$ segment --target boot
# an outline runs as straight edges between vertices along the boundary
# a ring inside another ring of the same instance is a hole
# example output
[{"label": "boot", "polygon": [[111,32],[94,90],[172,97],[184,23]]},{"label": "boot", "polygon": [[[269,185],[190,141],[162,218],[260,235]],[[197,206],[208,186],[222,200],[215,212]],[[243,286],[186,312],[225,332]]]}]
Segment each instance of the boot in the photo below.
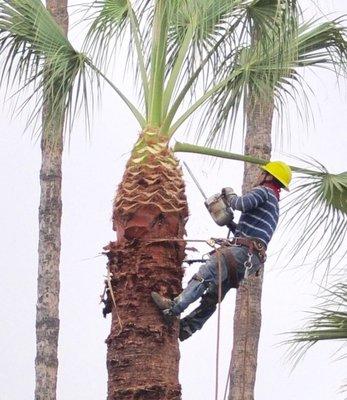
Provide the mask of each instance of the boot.
[{"label": "boot", "polygon": [[161,312],[164,318],[165,322],[169,325],[171,325],[176,317],[172,312],[171,308],[173,307],[174,303],[174,301],[170,299],[164,297],[159,294],[159,293],[155,292],[151,292],[151,296],[153,301]]},{"label": "boot", "polygon": [[191,336],[192,336],[195,331],[192,330],[189,325],[184,318],[180,322],[179,336],[179,340],[182,341],[186,340],[187,339]]}]

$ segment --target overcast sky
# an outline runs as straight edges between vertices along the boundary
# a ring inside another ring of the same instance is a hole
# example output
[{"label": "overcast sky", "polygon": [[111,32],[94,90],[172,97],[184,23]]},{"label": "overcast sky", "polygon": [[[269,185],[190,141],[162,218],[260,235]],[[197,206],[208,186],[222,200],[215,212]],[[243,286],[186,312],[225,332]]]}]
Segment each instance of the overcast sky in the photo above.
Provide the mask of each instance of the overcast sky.
[{"label": "overcast sky", "polygon": [[[110,319],[102,319],[99,297],[103,289],[106,259],[100,254],[104,245],[116,237],[111,228],[111,209],[115,190],[122,176],[129,151],[136,139],[139,128],[128,111],[109,90],[105,88],[101,108],[94,113],[91,139],[87,140],[83,120],[77,121],[73,132],[71,144],[64,154],[61,277],[61,289],[58,400],[84,399],[91,400],[106,398],[106,346],[104,342],[110,327]],[[11,117],[8,107],[3,107],[0,117],[0,236],[0,400],[25,400],[33,398],[34,385],[35,331],[38,223],[40,148],[29,132],[23,133],[25,122],[23,115]],[[259,364],[256,387],[256,400],[280,399],[285,400],[342,400],[347,396],[338,392],[347,370],[345,361],[334,361],[334,353],[339,346],[326,343],[315,346],[291,373],[291,364],[284,358],[287,347],[278,345],[284,340],[282,333],[302,327],[306,311],[316,304],[314,297],[321,282],[323,271],[313,276],[311,267],[284,268],[285,260],[275,257],[284,244],[279,230],[270,246],[264,282],[263,301],[263,321],[259,353]],[[333,172],[346,171],[346,133],[347,111],[346,86],[342,80],[339,88],[333,74],[321,70],[319,74],[310,72],[305,75],[314,95],[310,95],[315,122],[305,126],[299,121],[292,105],[290,115],[291,137],[290,146],[276,144],[273,158],[287,159],[285,154],[308,155],[319,160]],[[183,400],[214,399],[216,326],[217,320],[215,316],[208,321],[203,330],[181,344],[181,366],[180,379],[183,389]],[[179,155],[179,159],[186,160],[197,176],[201,184],[209,194],[217,193],[223,186],[232,186],[240,193],[242,174],[242,164],[230,161],[211,165],[208,160],[196,155]],[[186,178],[191,217],[188,225],[188,238],[206,238],[225,235],[225,231],[215,225],[205,210],[201,196],[189,177]],[[222,399],[230,357],[235,293],[231,292],[222,305],[222,315],[220,377],[220,399]],[[347,13],[347,0],[316,1],[325,12],[333,12],[337,15]],[[312,1],[300,1],[303,7],[312,7]],[[184,281],[194,272],[194,267],[189,267]],[[241,151],[241,144],[235,141],[234,150]]]}]

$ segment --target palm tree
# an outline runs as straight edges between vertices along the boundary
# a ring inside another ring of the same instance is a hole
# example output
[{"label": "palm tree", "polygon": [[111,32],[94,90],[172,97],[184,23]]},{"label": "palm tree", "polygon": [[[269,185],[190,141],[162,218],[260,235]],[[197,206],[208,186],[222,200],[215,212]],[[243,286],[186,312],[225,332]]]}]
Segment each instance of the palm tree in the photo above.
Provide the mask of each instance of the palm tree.
[{"label": "palm tree", "polygon": [[[339,45],[340,41],[331,39],[342,38],[339,32],[330,30],[328,26],[320,26],[318,30],[304,33],[302,26],[292,31],[290,25],[288,36],[285,28],[284,39],[286,44],[295,42],[297,36],[299,44],[295,44],[295,50],[289,52],[290,69],[284,72],[280,80],[276,72],[275,80],[271,80],[271,74],[266,76],[263,80],[264,84],[270,84],[270,91],[274,94],[263,98],[259,97],[257,87],[250,84],[247,102],[247,129],[245,139],[244,153],[264,158],[271,159],[271,143],[272,121],[274,110],[274,100],[277,90],[283,89],[283,79],[287,83],[289,79],[298,79],[298,67],[305,66],[334,64],[339,58],[330,57],[332,53],[339,54],[341,49]],[[229,400],[240,400],[253,399],[256,374],[257,356],[261,325],[261,301],[263,278],[263,268],[257,278],[253,277],[242,285],[237,292],[234,319],[234,333],[231,367]],[[244,174],[243,191],[247,191],[254,185],[256,177],[256,169],[248,164],[245,168]],[[255,26],[253,33],[255,41],[262,43],[262,32]],[[305,229],[305,237],[309,236],[309,230]],[[342,50],[346,57],[346,47]]]},{"label": "palm tree", "polygon": [[[41,190],[39,212],[38,283],[36,325],[36,352],[35,367],[36,375],[35,400],[56,400],[58,360],[59,312],[59,297],[60,285],[59,272],[61,243],[60,232],[62,211],[61,190],[62,170],[63,134],[64,112],[58,103],[55,107],[56,115],[52,121],[46,116],[47,110],[52,108],[51,102],[55,96],[55,87],[60,84],[59,80],[53,84],[51,94],[49,88],[43,87],[43,107],[41,145],[42,159],[40,175],[40,182]],[[67,0],[60,1],[52,0],[47,0],[45,5],[66,36],[68,29]],[[48,60],[44,74],[50,69]]]},{"label": "palm tree", "polygon": [[[154,1],[106,0],[94,2],[96,17],[89,30],[86,51],[93,55],[94,62],[84,53],[77,52],[54,22],[39,0],[1,0],[0,5],[0,49],[7,52],[6,76],[20,77],[24,85],[33,83],[35,93],[44,88],[54,95],[47,115],[48,121],[54,121],[56,107],[60,106],[73,120],[77,104],[89,98],[88,76],[92,75],[107,82],[127,105],[141,127],[141,132],[133,148],[114,201],[113,224],[118,239],[107,246],[108,265],[110,285],[108,291],[112,306],[112,319],[111,332],[107,340],[108,398],[120,400],[134,398],[179,399],[178,366],[179,359],[177,322],[170,327],[164,324],[150,300],[149,293],[154,290],[173,297],[181,290],[182,269],[181,265],[184,255],[184,227],[188,214],[181,169],[169,146],[169,141],[177,130],[205,103],[214,112],[227,118],[241,100],[243,89],[251,77],[261,76],[272,61],[267,52],[250,52],[247,44],[248,32],[245,24],[253,7],[259,18],[259,27],[281,30],[282,21],[277,12],[260,12],[268,9],[267,4],[248,0],[192,0]],[[136,77],[140,85],[143,107],[136,107],[106,76],[99,67],[107,62],[111,43],[121,44],[121,38],[130,38],[133,51],[128,54],[136,59]],[[218,133],[225,125],[218,117],[211,126],[211,132]],[[271,69],[271,79],[275,79],[276,71],[283,77],[283,68]],[[334,22],[330,29],[342,30]],[[259,90],[268,92],[268,88],[261,84]],[[229,100],[225,93],[236,93]],[[58,77],[61,85],[54,86]],[[276,64],[282,65],[282,56]],[[17,71],[26,72],[18,76]],[[44,73],[48,65],[49,73]]]}]

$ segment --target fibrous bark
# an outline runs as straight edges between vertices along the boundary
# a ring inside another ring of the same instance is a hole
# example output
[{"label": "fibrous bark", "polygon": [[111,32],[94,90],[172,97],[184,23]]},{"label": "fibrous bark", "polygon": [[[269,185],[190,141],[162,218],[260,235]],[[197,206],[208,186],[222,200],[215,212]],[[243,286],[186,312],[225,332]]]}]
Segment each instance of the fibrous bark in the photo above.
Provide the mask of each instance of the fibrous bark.
[{"label": "fibrous bark", "polygon": [[179,350],[178,345],[178,320],[168,327],[159,312],[152,302],[150,295],[152,290],[172,298],[180,294],[183,271],[181,266],[184,256],[184,226],[188,214],[181,169],[167,146],[166,140],[161,141],[157,136],[153,138],[153,132],[145,132],[141,136],[129,161],[114,202],[113,222],[117,235],[117,241],[107,245],[108,267],[112,276],[112,288],[117,306],[112,308],[112,319],[111,332],[107,340],[108,400],[177,400],[181,398],[181,391],[178,379]]},{"label": "fibrous bark", "polygon": [[[241,285],[237,292],[234,319],[234,333],[231,368],[229,400],[253,400],[257,366],[258,345],[261,325],[261,301],[263,277],[263,269],[261,269],[258,276],[249,278]],[[271,153],[271,131],[273,112],[273,103],[252,99],[254,100],[249,102],[247,113],[247,130],[245,140],[245,154],[254,156],[265,159],[270,159]],[[246,163],[244,172],[243,193],[249,191],[254,184],[259,173],[259,167]]]},{"label": "fibrous bark", "polygon": [[[41,143],[41,150],[42,158],[40,176],[40,182],[41,190],[39,212],[38,279],[38,286],[36,324],[36,347],[37,345],[35,364],[36,379],[35,400],[56,400],[56,395],[58,360],[57,353],[59,329],[59,293],[60,287],[59,274],[60,252],[61,243],[60,232],[62,208],[61,193],[61,176],[63,141],[63,115],[58,116],[59,124],[47,121],[47,114],[50,98],[44,92],[44,102],[42,122],[43,129]],[[68,26],[67,0],[46,0],[47,7],[66,34]]]}]

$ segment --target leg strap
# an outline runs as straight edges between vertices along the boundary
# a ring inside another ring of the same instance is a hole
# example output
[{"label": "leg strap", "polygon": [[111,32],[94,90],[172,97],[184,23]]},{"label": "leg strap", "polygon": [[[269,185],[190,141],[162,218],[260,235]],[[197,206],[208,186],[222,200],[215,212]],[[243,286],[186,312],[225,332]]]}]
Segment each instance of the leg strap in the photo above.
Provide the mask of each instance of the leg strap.
[{"label": "leg strap", "polygon": [[197,273],[193,275],[191,279],[194,280],[195,280],[202,284],[206,287],[208,287],[208,284],[202,276]]},{"label": "leg strap", "polygon": [[239,286],[239,282],[237,274],[237,266],[238,264],[233,255],[231,249],[231,247],[222,247],[217,251],[221,254],[222,254],[225,260],[228,267],[229,272],[229,276],[230,286],[237,289]]}]

